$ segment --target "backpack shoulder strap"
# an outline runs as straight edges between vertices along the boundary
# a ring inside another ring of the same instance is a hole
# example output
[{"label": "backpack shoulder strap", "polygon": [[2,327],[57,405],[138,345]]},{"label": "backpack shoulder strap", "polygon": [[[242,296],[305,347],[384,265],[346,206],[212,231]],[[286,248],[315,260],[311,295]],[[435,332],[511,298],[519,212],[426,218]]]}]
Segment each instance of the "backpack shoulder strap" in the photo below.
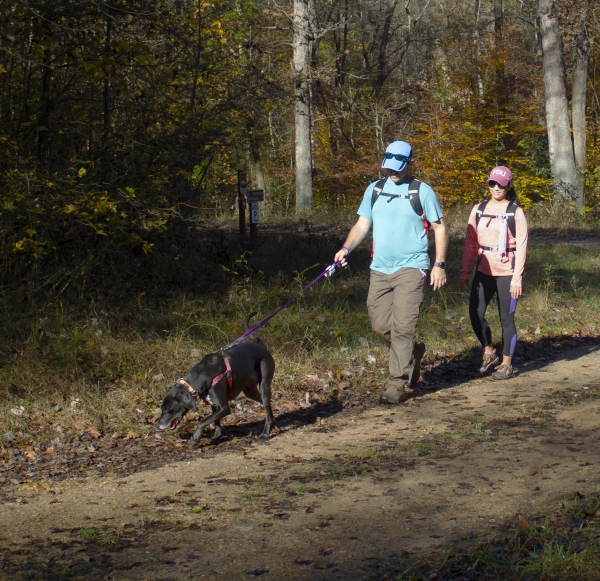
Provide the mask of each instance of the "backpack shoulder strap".
[{"label": "backpack shoulder strap", "polygon": [[477,208],[476,213],[476,229],[482,216],[489,201],[490,200],[483,200],[485,201],[481,202]]},{"label": "backpack shoulder strap", "polygon": [[507,224],[510,231],[513,237],[516,238],[516,227],[515,216],[518,206],[515,200],[511,200],[506,210],[507,220]]},{"label": "backpack shoulder strap", "polygon": [[383,178],[376,183],[373,190],[371,200],[371,208],[373,208],[374,204],[377,200],[383,189],[384,185],[387,180],[387,178]]},{"label": "backpack shoulder strap", "polygon": [[430,225],[431,225],[424,213],[422,205],[420,199],[420,189],[421,181],[413,177],[409,184],[408,190],[409,200],[414,211],[418,216],[422,219],[424,228],[427,236],[429,235]]},{"label": "backpack shoulder strap", "polygon": [[423,209],[420,200],[420,188],[421,182],[417,179],[413,177],[410,182],[408,188],[409,199],[412,207],[415,212],[418,216],[423,217],[424,215]]}]

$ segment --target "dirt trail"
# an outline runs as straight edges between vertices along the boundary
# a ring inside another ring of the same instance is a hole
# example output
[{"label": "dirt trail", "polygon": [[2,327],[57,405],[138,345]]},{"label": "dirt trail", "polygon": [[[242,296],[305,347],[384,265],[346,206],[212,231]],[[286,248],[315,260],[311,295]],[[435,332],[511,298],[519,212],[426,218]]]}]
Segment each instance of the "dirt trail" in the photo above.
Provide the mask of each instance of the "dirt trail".
[{"label": "dirt trail", "polygon": [[330,415],[312,425],[284,428],[267,444],[164,466],[122,478],[91,478],[21,485],[18,498],[0,505],[1,577],[13,579],[228,579],[358,580],[393,578],[407,560],[432,554],[463,537],[489,534],[516,523],[516,515],[541,514],[577,491],[585,495],[598,490],[600,458],[600,344],[561,353],[558,359],[544,366],[523,367],[517,378],[503,383],[481,378],[443,390],[417,393],[405,404],[392,408],[375,407],[353,417]]}]

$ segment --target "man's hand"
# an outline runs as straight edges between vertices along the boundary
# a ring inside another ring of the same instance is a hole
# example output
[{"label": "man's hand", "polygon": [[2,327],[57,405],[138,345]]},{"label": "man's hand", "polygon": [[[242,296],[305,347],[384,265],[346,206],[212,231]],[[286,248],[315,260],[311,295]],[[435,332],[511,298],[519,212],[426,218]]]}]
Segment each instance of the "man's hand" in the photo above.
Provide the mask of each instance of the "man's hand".
[{"label": "man's hand", "polygon": [[513,284],[511,282],[510,289],[510,293],[512,298],[517,299],[521,296],[522,292],[522,287],[521,285]]},{"label": "man's hand", "polygon": [[334,259],[334,263],[339,261],[341,267],[346,267],[347,264],[346,259],[349,254],[349,250],[347,248],[343,247],[335,254]]},{"label": "man's hand", "polygon": [[432,279],[430,283],[434,291],[439,290],[446,282],[447,278],[445,269],[438,267],[434,266],[431,271],[430,279]]}]

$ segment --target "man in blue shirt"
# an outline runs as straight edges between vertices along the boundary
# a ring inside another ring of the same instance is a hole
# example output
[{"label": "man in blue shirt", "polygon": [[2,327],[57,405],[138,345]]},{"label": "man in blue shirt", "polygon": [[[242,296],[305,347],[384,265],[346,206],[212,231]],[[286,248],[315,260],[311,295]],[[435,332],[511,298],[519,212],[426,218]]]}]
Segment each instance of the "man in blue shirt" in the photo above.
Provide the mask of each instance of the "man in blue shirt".
[{"label": "man in blue shirt", "polygon": [[373,225],[373,249],[367,305],[372,328],[390,348],[389,357],[390,375],[387,388],[378,401],[387,404],[397,404],[405,400],[410,389],[419,381],[421,360],[425,351],[424,343],[414,343],[420,307],[423,300],[428,271],[431,267],[430,283],[434,291],[440,289],[446,282],[445,262],[448,243],[448,235],[442,212],[434,191],[428,184],[420,183],[418,194],[425,218],[433,230],[435,242],[435,261],[432,268],[428,252],[428,235],[423,217],[417,214],[409,199],[409,185],[411,181],[412,147],[404,141],[394,141],[387,147],[381,167],[386,170],[388,177],[373,204],[373,194],[378,182],[371,183],[367,188],[358,211],[358,220],[350,231],[342,248],[336,253],[334,260],[345,266],[347,255],[362,242]]}]

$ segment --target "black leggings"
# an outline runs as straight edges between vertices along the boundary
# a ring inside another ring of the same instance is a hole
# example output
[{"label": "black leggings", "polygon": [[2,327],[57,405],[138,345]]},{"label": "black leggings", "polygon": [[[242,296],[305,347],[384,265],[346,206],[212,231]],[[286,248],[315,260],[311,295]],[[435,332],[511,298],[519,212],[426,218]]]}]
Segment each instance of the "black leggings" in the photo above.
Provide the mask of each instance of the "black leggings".
[{"label": "black leggings", "polygon": [[510,294],[510,284],[513,276],[493,276],[485,274],[477,270],[472,283],[469,306],[469,313],[472,326],[475,333],[483,347],[492,345],[492,337],[489,325],[485,318],[485,312],[494,295],[497,294],[498,309],[502,327],[503,355],[513,357],[516,345],[517,335],[514,320],[514,315],[517,303],[517,299],[512,298]]}]

